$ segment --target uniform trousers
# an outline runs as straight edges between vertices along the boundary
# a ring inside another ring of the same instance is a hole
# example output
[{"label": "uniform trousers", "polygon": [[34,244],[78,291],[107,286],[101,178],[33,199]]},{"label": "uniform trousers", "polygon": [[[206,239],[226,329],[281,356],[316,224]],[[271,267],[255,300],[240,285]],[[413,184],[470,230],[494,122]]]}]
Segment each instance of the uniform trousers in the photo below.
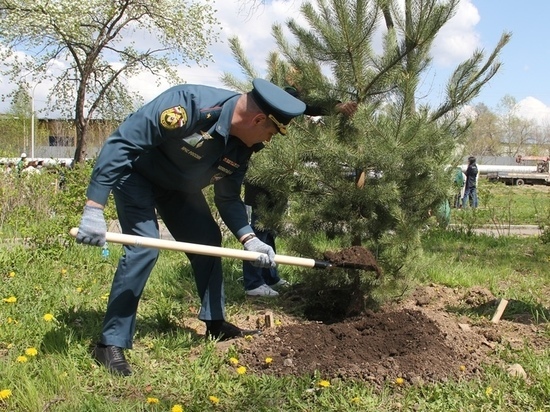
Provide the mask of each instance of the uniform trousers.
[{"label": "uniform trousers", "polygon": [[[221,246],[221,232],[201,191],[190,193],[159,188],[137,172],[130,172],[122,177],[113,189],[113,193],[122,233],[157,238],[159,237],[159,226],[157,218],[157,212],[174,238],[178,241],[215,246]],[[100,339],[101,343],[131,349],[135,328],[137,308],[145,285],[160,253],[157,249],[125,245],[123,255],[120,259],[114,276]],[[191,264],[201,305],[198,317],[202,320],[225,320],[225,302],[221,258],[194,254],[186,254]]]}]

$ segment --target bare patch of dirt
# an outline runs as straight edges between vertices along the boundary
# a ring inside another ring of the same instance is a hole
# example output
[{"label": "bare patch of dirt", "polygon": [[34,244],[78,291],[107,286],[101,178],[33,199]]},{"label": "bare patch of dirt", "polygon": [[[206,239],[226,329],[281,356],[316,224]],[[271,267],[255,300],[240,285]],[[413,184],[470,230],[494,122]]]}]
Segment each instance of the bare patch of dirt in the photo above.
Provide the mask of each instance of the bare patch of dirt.
[{"label": "bare patch of dirt", "polygon": [[[317,372],[325,379],[340,378],[368,381],[379,384],[399,377],[412,384],[427,382],[439,382],[451,379],[470,378],[482,373],[485,365],[499,363],[498,357],[493,354],[503,345],[519,349],[526,345],[535,349],[549,347],[548,324],[535,324],[529,315],[517,316],[521,303],[510,301],[508,309],[516,315],[507,317],[506,313],[499,323],[489,321],[499,301],[488,290],[481,288],[462,290],[433,285],[418,289],[402,302],[389,305],[376,312],[368,311],[360,316],[334,323],[313,322],[274,312],[275,327],[266,328],[251,340],[242,339],[231,341],[240,353],[240,364],[244,365],[253,373],[278,375],[312,375]],[[259,316],[231,320],[243,327],[256,327],[264,322],[264,312],[258,307]],[[273,360],[266,364],[266,358]]]}]

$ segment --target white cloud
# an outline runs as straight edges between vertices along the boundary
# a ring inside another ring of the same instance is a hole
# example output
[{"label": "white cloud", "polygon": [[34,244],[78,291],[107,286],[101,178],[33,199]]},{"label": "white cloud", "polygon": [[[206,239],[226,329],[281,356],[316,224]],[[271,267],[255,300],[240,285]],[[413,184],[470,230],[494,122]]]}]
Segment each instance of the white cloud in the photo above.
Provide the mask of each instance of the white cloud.
[{"label": "white cloud", "polygon": [[251,10],[242,6],[242,0],[226,0],[220,8],[218,16],[224,28],[222,32],[222,42],[213,47],[213,54],[220,71],[233,70],[238,67],[230,55],[227,39],[234,36],[238,37],[242,47],[254,67],[260,72],[266,70],[266,60],[268,53],[276,49],[272,33],[272,24],[283,24],[291,17],[295,19],[302,2],[294,0],[275,0]]},{"label": "white cloud", "polygon": [[[182,65],[177,68],[180,76],[186,83],[205,84],[217,87],[224,87],[220,80],[223,72],[231,72],[240,77],[241,71],[239,66],[231,55],[228,39],[237,36],[245,53],[260,76],[264,75],[267,67],[266,60],[270,51],[277,49],[272,34],[272,26],[277,23],[283,25],[291,17],[296,19],[301,24],[305,24],[298,14],[302,1],[275,0],[252,8],[253,1],[244,2],[240,0],[225,0],[216,4],[217,16],[223,28],[220,34],[220,41],[211,45],[210,49],[214,62],[206,62],[206,67],[194,64],[190,66]],[[143,73],[129,80],[129,86],[132,90],[137,91],[144,97],[145,101],[149,101],[168,86],[168,82],[162,82],[161,86],[156,87],[156,80],[148,73]],[[148,85],[147,89],[142,88],[144,84]]]},{"label": "white cloud", "polygon": [[480,37],[475,30],[475,26],[480,22],[480,16],[476,7],[472,4],[470,0],[462,0],[459,4],[455,15],[442,27],[435,40],[433,45],[432,54],[435,63],[444,67],[448,67],[453,66],[471,56],[474,50],[480,47]]},{"label": "white cloud", "polygon": [[529,120],[533,120],[541,124],[550,124],[550,107],[546,106],[542,101],[530,96],[519,101],[516,105],[515,109],[518,116]]}]

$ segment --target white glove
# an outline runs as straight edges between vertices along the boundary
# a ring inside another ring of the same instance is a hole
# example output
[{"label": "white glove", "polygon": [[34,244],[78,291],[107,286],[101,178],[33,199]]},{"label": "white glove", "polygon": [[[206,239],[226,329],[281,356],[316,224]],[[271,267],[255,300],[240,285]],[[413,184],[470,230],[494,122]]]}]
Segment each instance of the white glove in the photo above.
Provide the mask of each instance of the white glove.
[{"label": "white glove", "polygon": [[83,213],[76,238],[76,242],[97,246],[103,246],[106,241],[106,233],[107,229],[102,208],[85,205]]},{"label": "white glove", "polygon": [[253,237],[244,243],[244,250],[251,251],[261,253],[261,254],[255,261],[251,261],[251,264],[256,267],[271,268],[275,268],[277,265],[275,261],[275,253],[272,247],[261,241],[257,237]]}]

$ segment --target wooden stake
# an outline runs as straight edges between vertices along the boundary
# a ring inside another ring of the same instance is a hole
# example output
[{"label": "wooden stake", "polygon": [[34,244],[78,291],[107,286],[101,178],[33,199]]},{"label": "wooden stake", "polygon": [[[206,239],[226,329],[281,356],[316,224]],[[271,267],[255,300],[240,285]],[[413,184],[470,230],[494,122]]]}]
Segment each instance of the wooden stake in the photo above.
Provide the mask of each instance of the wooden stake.
[{"label": "wooden stake", "polygon": [[509,301],[503,298],[502,298],[491,320],[491,322],[495,323],[499,322],[500,319]]},{"label": "wooden stake", "polygon": [[265,313],[265,326],[266,328],[270,328],[274,326],[273,312],[269,311]]},{"label": "wooden stake", "polygon": [[360,175],[357,181],[356,186],[361,189],[362,188],[363,188],[365,183],[366,175],[365,171],[363,170]]}]

